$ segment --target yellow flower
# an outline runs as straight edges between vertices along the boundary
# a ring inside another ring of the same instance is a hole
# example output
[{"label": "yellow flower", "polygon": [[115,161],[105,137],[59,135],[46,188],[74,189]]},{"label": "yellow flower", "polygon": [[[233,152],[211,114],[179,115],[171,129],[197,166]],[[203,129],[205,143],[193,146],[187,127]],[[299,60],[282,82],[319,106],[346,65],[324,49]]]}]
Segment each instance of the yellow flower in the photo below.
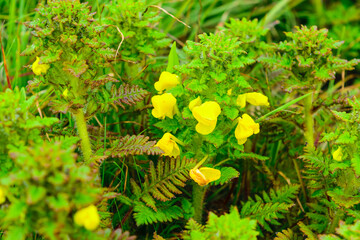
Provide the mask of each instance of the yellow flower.
[{"label": "yellow flower", "polygon": [[201,186],[207,185],[210,182],[218,180],[221,176],[221,171],[216,169],[207,167],[203,167],[199,169],[198,168],[206,159],[208,157],[206,157],[201,161],[192,169],[189,172],[190,177],[197,183]]},{"label": "yellow flower", "polygon": [[193,107],[192,110],[193,115],[198,122],[196,126],[196,131],[201,134],[204,135],[210,134],[215,129],[217,122],[217,118],[221,112],[221,109],[218,103],[214,101],[209,101],[197,106]]},{"label": "yellow flower", "polygon": [[160,92],[161,92],[166,89],[166,90],[170,89],[174,87],[180,83],[179,77],[175,74],[172,74],[168,72],[165,71],[161,73],[159,80],[154,85],[155,89]]},{"label": "yellow flower", "polygon": [[34,74],[38,75],[45,74],[50,67],[48,64],[39,64],[40,58],[38,57],[36,57],[36,59],[34,63],[32,65],[32,69],[34,73]]},{"label": "yellow flower", "polygon": [[251,104],[257,106],[269,106],[268,97],[260,93],[254,92],[250,92],[252,93],[246,93],[246,101]]},{"label": "yellow flower", "polygon": [[343,154],[342,149],[340,146],[333,154],[332,157],[333,155],[334,160],[338,161],[342,161]]},{"label": "yellow flower", "polygon": [[79,210],[74,214],[74,222],[78,225],[85,227],[86,229],[91,231],[96,229],[99,225],[100,221],[100,217],[98,213],[97,208],[93,205],[91,205],[87,207]]},{"label": "yellow flower", "polygon": [[4,203],[6,200],[6,198],[5,189],[0,186],[0,204]]},{"label": "yellow flower", "polygon": [[63,92],[62,95],[65,97],[63,98],[67,98],[68,94],[68,89],[66,88]]},{"label": "yellow flower", "polygon": [[154,107],[153,111],[152,109],[152,114],[155,118],[164,119],[166,116],[172,119],[175,114],[175,112],[176,98],[170,93],[163,93],[165,94],[153,96],[151,100]]},{"label": "yellow flower", "polygon": [[232,89],[230,89],[227,91],[227,95],[229,95],[229,97],[232,93]]},{"label": "yellow flower", "polygon": [[237,101],[237,105],[238,105],[242,108],[244,108],[246,105],[246,94],[242,94],[238,96]]},{"label": "yellow flower", "polygon": [[202,102],[200,97],[197,98],[193,100],[189,103],[189,109],[192,111],[194,107],[199,106],[200,106]]},{"label": "yellow flower", "polygon": [[238,105],[242,108],[246,106],[246,102],[247,102],[255,106],[269,106],[268,97],[260,93],[254,92],[250,92],[252,93],[247,93],[239,95],[237,99],[237,105]]},{"label": "yellow flower", "polygon": [[260,129],[259,124],[254,122],[254,120],[247,114],[243,114],[241,119],[239,116],[238,120],[238,124],[235,130],[235,136],[237,139],[239,144],[241,145],[245,143],[248,137],[252,136],[251,135],[259,133]]},{"label": "yellow flower", "polygon": [[159,147],[160,149],[164,151],[164,156],[168,156],[176,158],[176,157],[180,155],[180,151],[179,147],[175,141],[173,140],[176,139],[173,135],[169,133],[165,133],[161,139],[159,140],[155,146],[155,147]]}]

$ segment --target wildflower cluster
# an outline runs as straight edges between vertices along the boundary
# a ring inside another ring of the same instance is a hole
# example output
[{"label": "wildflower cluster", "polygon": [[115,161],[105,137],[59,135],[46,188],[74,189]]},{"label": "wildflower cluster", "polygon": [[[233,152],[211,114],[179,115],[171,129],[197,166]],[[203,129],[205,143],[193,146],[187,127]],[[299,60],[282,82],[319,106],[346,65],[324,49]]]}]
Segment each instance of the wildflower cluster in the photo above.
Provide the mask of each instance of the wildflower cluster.
[{"label": "wildflower cluster", "polygon": [[[246,64],[240,62],[246,62],[246,52],[241,51],[241,43],[235,38],[226,38],[221,32],[216,35],[199,35],[200,43],[195,43],[188,41],[185,50],[193,59],[187,64],[174,66],[176,73],[165,72],[161,73],[160,78],[154,85],[159,94],[152,97],[151,101],[153,105],[152,116],[161,120],[161,124],[154,124],[165,130],[169,130],[157,144],[164,152],[165,156],[177,157],[182,153],[186,156],[199,158],[208,154],[213,154],[211,148],[219,148],[223,145],[230,147],[235,138],[238,145],[243,145],[251,135],[260,133],[260,125],[254,121],[250,115],[245,113],[240,118],[239,113],[246,110],[246,103],[256,106],[269,106],[268,97],[258,92],[248,92],[251,86],[239,72],[245,67],[253,62],[249,60]],[[196,167],[190,171],[190,177],[201,185],[205,185],[220,178],[221,172],[216,169],[206,167],[200,169]],[[181,143],[183,151],[178,151],[176,142]],[[225,47],[233,50],[231,54]],[[174,130],[169,124],[177,126]],[[235,131],[232,129],[236,125]]]}]

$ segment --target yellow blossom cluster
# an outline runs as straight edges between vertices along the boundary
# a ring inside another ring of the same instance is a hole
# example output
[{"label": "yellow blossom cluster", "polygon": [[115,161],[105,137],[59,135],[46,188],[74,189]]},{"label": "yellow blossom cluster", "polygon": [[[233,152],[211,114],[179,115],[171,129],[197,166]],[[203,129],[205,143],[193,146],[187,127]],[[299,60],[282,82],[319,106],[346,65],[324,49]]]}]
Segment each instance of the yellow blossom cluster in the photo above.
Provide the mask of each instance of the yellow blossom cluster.
[{"label": "yellow blossom cluster", "polygon": [[92,231],[96,229],[99,225],[100,221],[100,216],[99,216],[97,208],[93,205],[91,205],[87,207],[79,210],[74,214],[74,221],[77,225],[85,227],[88,230]]},{"label": "yellow blossom cluster", "polygon": [[[152,114],[155,118],[164,119],[166,117],[173,118],[177,111],[176,103],[177,101],[175,97],[170,93],[162,93],[180,84],[179,76],[168,72],[163,72],[160,76],[159,80],[154,85],[155,89],[162,95],[157,95],[151,98],[154,109],[152,110]],[[188,106],[193,116],[198,122],[195,129],[199,134],[207,135],[213,132],[216,128],[218,116],[221,114],[221,107],[216,101],[206,101],[203,103],[201,98],[197,97],[191,101]],[[235,135],[240,145],[244,144],[251,135],[259,133],[261,127],[246,113],[237,119],[237,126],[235,130]],[[216,169],[204,167],[198,168],[201,165],[198,165],[190,171],[190,177],[201,186],[207,185],[210,182],[219,179],[221,175],[220,171]],[[177,143],[182,143],[176,137],[169,133],[165,133],[155,146],[164,151],[163,155],[177,158],[180,154],[180,150]],[[268,98],[264,94],[254,92],[239,95],[237,99],[237,103],[241,108],[245,107],[247,103],[257,106],[269,106]],[[231,88],[227,93],[229,95],[233,94]]]}]

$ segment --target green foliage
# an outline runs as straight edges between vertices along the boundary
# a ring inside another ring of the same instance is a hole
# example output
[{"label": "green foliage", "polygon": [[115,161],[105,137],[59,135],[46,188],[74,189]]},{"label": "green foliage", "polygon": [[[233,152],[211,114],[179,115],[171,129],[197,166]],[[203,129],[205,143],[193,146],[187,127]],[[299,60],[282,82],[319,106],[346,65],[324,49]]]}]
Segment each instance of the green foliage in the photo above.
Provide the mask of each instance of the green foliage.
[{"label": "green foliage", "polygon": [[185,158],[181,159],[172,159],[165,161],[159,161],[155,169],[153,162],[150,162],[149,174],[145,175],[145,180],[141,187],[131,178],[131,182],[133,196],[130,199],[120,195],[117,200],[129,205],[134,206],[135,215],[134,215],[137,225],[148,224],[155,222],[160,222],[169,221],[183,217],[183,210],[177,206],[170,204],[159,204],[158,201],[167,202],[174,198],[176,194],[181,194],[182,192],[178,187],[184,187],[187,180],[189,178],[188,173],[191,168],[195,166],[194,160]]},{"label": "green foliage", "polygon": [[101,237],[79,226],[74,225],[73,220],[74,211],[95,203],[99,200],[102,190],[95,185],[93,181],[94,177],[91,170],[88,166],[77,165],[74,157],[73,148],[64,148],[61,142],[51,143],[43,142],[32,146],[19,148],[14,146],[10,146],[10,155],[14,163],[14,169],[8,174],[1,178],[0,185],[6,192],[7,201],[0,210],[1,219],[0,224],[0,228],[6,230],[5,239],[22,239],[26,239],[36,232],[49,239],[67,238],[88,239],[97,239]]},{"label": "green foliage", "polygon": [[340,46],[341,46],[342,42],[328,38],[328,29],[317,29],[316,25],[309,28],[305,26],[300,27],[296,27],[296,32],[285,32],[290,41],[286,41],[280,42],[277,48],[278,55],[268,55],[260,58],[260,62],[270,66],[275,69],[283,69],[283,71],[286,87],[290,89],[298,88],[305,89],[314,89],[321,83],[335,78],[335,73],[344,70],[352,70],[359,62],[358,58],[348,61],[338,57],[332,52]]},{"label": "green foliage", "polygon": [[255,230],[256,226],[256,221],[252,220],[248,218],[241,218],[237,208],[233,208],[230,213],[219,216],[216,216],[214,213],[210,212],[208,221],[206,225],[202,226],[194,221],[191,218],[186,227],[187,231],[183,232],[182,238],[186,240],[204,239],[223,239],[236,240],[234,239],[244,240],[257,239],[256,237],[259,233]]},{"label": "green foliage", "polygon": [[293,200],[296,196],[299,190],[299,185],[286,186],[283,187],[276,190],[271,190],[269,195],[265,192],[263,192],[262,197],[255,195],[255,199],[250,198],[247,202],[243,203],[240,213],[240,217],[249,217],[257,220],[260,225],[267,231],[273,231],[268,224],[280,225],[280,222],[276,219],[280,219],[284,218],[283,212],[285,214],[287,210],[293,206]]},{"label": "green foliage", "polygon": [[126,135],[125,137],[117,138],[110,140],[109,146],[105,152],[103,153],[104,157],[116,157],[120,158],[124,156],[131,155],[141,155],[145,154],[150,155],[160,154],[164,152],[155,146],[155,141],[148,141],[149,137],[141,135],[135,136]]},{"label": "green foliage", "polygon": [[25,146],[29,143],[36,143],[41,142],[41,129],[52,125],[59,120],[53,117],[45,118],[35,117],[32,112],[35,110],[34,105],[35,107],[36,96],[33,96],[27,99],[25,91],[23,87],[21,90],[17,89],[14,91],[8,89],[4,92],[0,93],[0,163],[2,171],[0,171],[0,176],[2,176],[10,171],[13,166],[13,162],[9,159],[8,154],[9,146],[13,145],[19,147]]}]

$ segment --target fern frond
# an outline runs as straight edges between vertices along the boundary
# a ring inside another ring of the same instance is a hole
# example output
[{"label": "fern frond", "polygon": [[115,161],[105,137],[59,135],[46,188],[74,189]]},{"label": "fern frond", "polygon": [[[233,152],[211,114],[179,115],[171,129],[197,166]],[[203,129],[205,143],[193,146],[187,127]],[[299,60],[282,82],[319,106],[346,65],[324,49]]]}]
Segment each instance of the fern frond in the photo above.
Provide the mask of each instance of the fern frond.
[{"label": "fern frond", "polygon": [[105,151],[105,155],[113,157],[121,157],[129,155],[139,155],[143,154],[152,155],[159,155],[164,152],[158,148],[153,146],[157,143],[154,141],[148,141],[149,137],[142,135],[127,135],[124,137],[119,138],[112,142],[111,141],[111,146]]},{"label": "fern frond", "polygon": [[289,227],[288,229],[286,229],[281,232],[277,233],[276,238],[275,236],[274,240],[296,240],[298,239],[294,233]]},{"label": "fern frond", "polygon": [[164,238],[156,233],[157,232],[154,232],[153,237],[153,239],[151,240],[165,240],[165,238]]},{"label": "fern frond", "polygon": [[318,240],[317,236],[311,231],[311,229],[302,222],[299,222],[298,224],[300,228],[301,232],[303,232],[308,238],[306,239],[311,240]]},{"label": "fern frond", "polygon": [[160,222],[170,222],[173,220],[175,220],[183,217],[183,211],[179,206],[166,204],[161,205],[157,207],[157,211],[155,211],[144,204],[140,203],[141,204],[137,204],[134,208],[134,216],[137,226],[150,224]]},{"label": "fern frond", "polygon": [[155,211],[157,211],[156,203],[156,199],[164,202],[169,200],[175,197],[174,193],[175,194],[182,194],[178,187],[184,187],[186,182],[189,177],[188,174],[189,170],[195,166],[196,160],[183,158],[182,160],[178,159],[174,159],[160,160],[155,169],[153,162],[150,162],[149,174],[145,176],[145,180],[142,185],[142,189],[136,184],[134,180],[131,181],[132,189],[135,196],[135,201],[141,201],[151,208]]},{"label": "fern frond", "polygon": [[136,85],[123,84],[117,89],[114,84],[112,88],[111,87],[112,102],[120,106],[124,109],[126,107],[122,104],[130,105],[128,106],[135,105],[137,101],[138,102],[143,100],[146,95],[149,93],[145,90]]},{"label": "fern frond", "polygon": [[293,200],[298,192],[300,187],[298,185],[294,185],[288,186],[287,185],[275,190],[271,189],[269,194],[263,191],[262,197],[255,195],[255,200],[251,198],[245,203],[244,203],[240,213],[242,218],[245,217],[249,217],[257,220],[260,225],[266,230],[272,232],[272,230],[268,223],[275,225],[280,225],[280,223],[276,220],[284,218],[283,213],[286,213],[287,210],[294,205]]}]

